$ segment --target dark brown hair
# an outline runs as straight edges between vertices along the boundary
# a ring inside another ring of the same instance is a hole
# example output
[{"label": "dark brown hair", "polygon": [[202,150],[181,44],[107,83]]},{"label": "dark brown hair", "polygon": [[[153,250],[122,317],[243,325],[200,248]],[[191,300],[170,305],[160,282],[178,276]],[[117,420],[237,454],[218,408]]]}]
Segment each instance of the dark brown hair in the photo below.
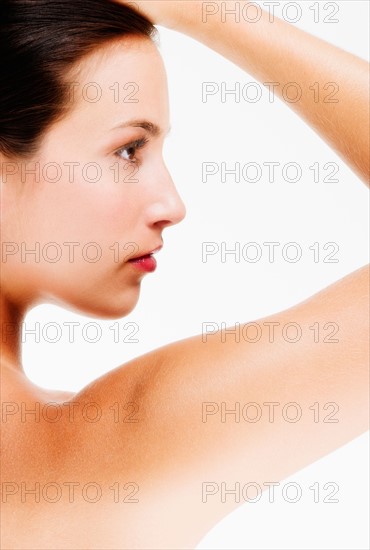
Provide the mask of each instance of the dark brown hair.
[{"label": "dark brown hair", "polygon": [[128,6],[119,4],[109,0],[0,0],[0,152],[9,157],[15,156],[26,157],[37,151],[40,139],[49,125],[61,116],[68,100],[68,90],[64,77],[76,62],[95,48],[110,40],[132,35],[155,39],[156,30],[152,23]]}]

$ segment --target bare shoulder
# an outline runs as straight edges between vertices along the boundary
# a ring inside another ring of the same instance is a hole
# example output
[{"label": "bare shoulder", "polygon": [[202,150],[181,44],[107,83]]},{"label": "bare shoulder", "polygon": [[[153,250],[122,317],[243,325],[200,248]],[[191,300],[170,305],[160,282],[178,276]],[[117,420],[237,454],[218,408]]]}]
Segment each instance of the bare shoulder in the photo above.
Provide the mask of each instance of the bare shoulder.
[{"label": "bare shoulder", "polygon": [[[367,265],[288,310],[253,322],[255,326],[276,328],[272,342],[270,329],[257,341],[224,337],[219,331],[205,337],[200,335],[167,345],[129,362],[108,373],[65,402],[44,409],[38,424],[32,424],[32,416],[24,423],[13,424],[17,439],[6,438],[5,449],[12,449],[15,457],[4,474],[7,492],[9,526],[14,521],[24,525],[24,548],[31,548],[29,516],[40,522],[34,543],[40,548],[51,548],[49,534],[61,528],[60,517],[68,527],[63,548],[141,548],[151,546],[171,548],[194,547],[211,526],[239,505],[235,500],[221,501],[214,489],[223,483],[230,487],[246,479],[263,488],[265,482],[278,482],[359,435],[368,428],[369,322],[369,269]],[[312,415],[312,404],[335,404],[335,423],[316,423]],[[37,504],[20,505],[22,483],[39,486],[41,496]],[[281,413],[286,403],[294,403],[300,421],[288,422]],[[281,329],[288,324],[302,330],[299,338],[288,332],[282,337]],[[54,493],[47,492],[50,485],[60,495],[59,514],[55,514]],[[321,330],[329,324],[330,332]]]},{"label": "bare shoulder", "polygon": [[[221,403],[237,403],[287,399],[307,402],[320,396],[328,401],[341,399],[347,411],[348,426],[342,423],[342,436],[338,431],[338,441],[349,437],[351,421],[354,434],[366,424],[353,400],[367,400],[363,384],[368,373],[369,287],[369,266],[364,266],[288,310],[248,323],[241,324],[238,333],[223,334],[220,330],[207,335],[202,334],[169,344],[133,360],[109,373],[86,388],[73,399],[76,409],[98,415],[96,423],[83,422],[78,425],[90,441],[92,430],[104,435],[105,446],[101,447],[102,453],[106,452],[106,445],[120,457],[113,468],[119,468],[124,454],[125,469],[129,467],[130,459],[136,472],[141,468],[148,473],[157,470],[168,471],[184,458],[195,445],[199,451],[212,453],[223,445],[223,438],[231,438],[237,450],[240,446],[240,427],[211,422],[210,410],[219,411],[212,416],[221,421]],[[330,390],[321,383],[326,378],[332,380]],[[256,339],[256,329],[262,332]],[[130,448],[130,453],[124,453],[124,448]],[[307,386],[307,379],[311,379],[311,386]],[[194,455],[188,465],[190,470]]]},{"label": "bare shoulder", "polygon": [[[325,369],[336,368],[336,383],[338,392],[342,364],[342,383],[350,363],[364,367],[368,351],[369,297],[369,266],[364,266],[299,304],[285,311],[241,325],[238,332],[224,334],[220,331],[194,336],[159,348],[118,367],[93,382],[76,394],[59,392],[34,394],[32,386],[20,388],[16,373],[3,374],[2,406],[6,425],[6,432],[12,434],[11,425],[17,432],[17,440],[21,441],[23,433],[27,444],[31,442],[30,435],[48,438],[47,448],[55,455],[60,455],[58,449],[63,448],[76,469],[94,456],[110,454],[110,467],[113,472],[128,467],[150,471],[176,460],[177,452],[185,452],[187,439],[194,441],[195,434],[209,434],[204,441],[216,435],[215,444],[221,444],[221,433],[216,426],[216,433],[203,420],[204,407],[210,403],[241,402],[247,397],[256,400],[258,396],[265,399],[273,394],[281,398],[288,378],[295,387],[311,373],[321,361],[327,364],[320,376],[325,376]],[[299,337],[282,330],[288,323],[299,332]],[[263,330],[257,339],[248,329],[252,325]],[[163,455],[159,464],[151,460],[151,453]],[[280,377],[273,389],[271,384],[278,372]],[[296,362],[299,355],[299,370],[293,366]],[[80,447],[80,453],[73,452],[76,445]],[[168,441],[172,451],[164,444]],[[327,377],[335,373],[326,372]],[[321,385],[316,393],[322,391]]]}]

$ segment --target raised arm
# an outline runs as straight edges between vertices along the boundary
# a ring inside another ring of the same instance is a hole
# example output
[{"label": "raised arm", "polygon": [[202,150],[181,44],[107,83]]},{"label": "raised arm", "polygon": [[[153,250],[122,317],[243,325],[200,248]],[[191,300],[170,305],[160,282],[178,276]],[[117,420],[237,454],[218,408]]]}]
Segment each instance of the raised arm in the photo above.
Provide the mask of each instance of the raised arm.
[{"label": "raised arm", "polygon": [[[369,185],[369,119],[369,63],[276,17],[261,9],[258,5],[244,1],[239,2],[176,1],[146,1],[128,2],[135,5],[156,23],[163,25],[188,35],[216,51],[243,69],[268,87],[311,126],[345,161],[365,183]],[[289,83],[296,83],[296,86],[285,87]]]},{"label": "raised arm", "polygon": [[[105,494],[111,495],[116,484],[140,491],[134,505],[119,501],[111,504],[108,519],[117,518],[117,523],[110,529],[101,521],[100,507],[88,508],[91,525],[102,526],[101,540],[112,548],[191,548],[213,524],[242,503],[245,497],[222,499],[222,483],[228,488],[251,483],[266,489],[368,430],[369,326],[369,268],[364,267],[288,310],[223,331],[196,336],[155,350],[108,373],[77,394],[64,409],[63,422],[46,425],[45,445],[34,446],[33,452],[47,448],[49,454],[36,462],[44,472],[46,464],[55,464],[51,481],[104,484]],[[168,19],[152,16],[154,21],[182,31],[202,41],[240,65],[262,81],[297,82],[308,91],[293,107],[337,149],[362,178],[366,179],[368,161],[366,117],[367,109],[367,63],[282,22],[268,23],[265,14],[258,25],[230,23],[209,19],[209,23],[202,23],[202,2],[162,2],[136,2],[145,9],[167,3]],[[322,87],[328,82],[338,82],[338,103],[314,102],[308,87],[316,81]],[[93,407],[103,413],[98,422],[86,422],[86,410]],[[70,513],[71,524],[79,531],[80,513]],[[42,423],[37,425],[38,443],[40,438]],[[70,421],[69,410],[74,410],[75,421]]]},{"label": "raised arm", "polygon": [[[129,520],[142,525],[141,509],[150,509],[151,521],[148,539],[140,539],[143,548],[149,539],[153,547],[192,548],[213,524],[249,498],[255,498],[257,490],[263,491],[344,444],[368,429],[369,385],[369,270],[365,266],[304,302],[278,314],[215,333],[188,338],[151,352],[113,371],[81,392],[74,400],[82,407],[97,402],[104,412],[101,422],[94,427],[94,437],[85,424],[68,438],[70,449],[83,448],[88,460],[82,465],[103,463],[109,480],[125,479],[139,483],[142,499]],[[110,411],[114,402],[121,403],[125,401],[135,403],[137,424],[112,423]],[[237,492],[225,498],[222,488],[231,490],[252,483],[249,496]],[[79,479],[85,474],[79,469]]]}]

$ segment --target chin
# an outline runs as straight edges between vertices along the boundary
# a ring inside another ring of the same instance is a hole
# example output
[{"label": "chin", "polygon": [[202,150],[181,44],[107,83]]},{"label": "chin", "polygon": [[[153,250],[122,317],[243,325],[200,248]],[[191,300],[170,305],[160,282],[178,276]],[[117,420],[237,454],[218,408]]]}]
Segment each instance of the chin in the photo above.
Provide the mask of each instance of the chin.
[{"label": "chin", "polygon": [[136,304],[130,307],[124,306],[120,307],[115,306],[110,309],[106,308],[100,308],[93,310],[79,311],[89,317],[93,318],[97,318],[103,320],[110,320],[119,319],[128,315],[135,309],[136,305]]},{"label": "chin", "polygon": [[103,319],[118,319],[126,316],[130,314],[135,308],[138,302],[139,296],[137,296],[136,300],[126,300],[121,303],[117,301],[108,304],[108,299],[105,304],[96,304],[89,307],[81,307],[77,308],[79,313],[89,317]]},{"label": "chin", "polygon": [[135,309],[140,297],[139,286],[120,296],[117,292],[109,294],[105,297],[100,293],[95,299],[91,295],[91,300],[82,301],[81,300],[64,300],[59,298],[49,296],[46,302],[54,304],[78,314],[93,318],[102,319],[118,319],[127,316]]}]

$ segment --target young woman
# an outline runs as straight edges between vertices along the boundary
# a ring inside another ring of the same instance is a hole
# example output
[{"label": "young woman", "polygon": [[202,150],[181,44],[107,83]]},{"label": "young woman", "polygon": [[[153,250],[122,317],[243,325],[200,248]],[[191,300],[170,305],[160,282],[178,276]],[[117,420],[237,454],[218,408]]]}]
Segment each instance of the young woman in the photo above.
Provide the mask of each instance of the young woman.
[{"label": "young woman", "polygon": [[[261,19],[253,23],[207,17],[207,10],[217,9],[217,3],[177,1],[118,3],[100,0],[1,0],[0,121],[2,268],[1,272],[2,510],[2,548],[53,549],[192,548],[219,519],[241,504],[235,500],[205,502],[201,492],[207,482],[217,480],[229,486],[246,476],[260,484],[281,480],[368,430],[368,267],[364,267],[294,307],[258,321],[271,325],[295,320],[302,328],[334,318],[340,327],[340,341],[332,347],[303,336],[294,347],[282,340],[272,346],[266,333],[256,344],[220,339],[220,334],[193,337],[168,345],[122,365],[75,394],[47,391],[29,382],[21,365],[20,326],[27,311],[38,303],[53,302],[95,317],[111,319],[127,316],[137,304],[142,277],[156,267],[152,254],[162,248],[162,230],[184,219],[185,209],[162,159],[162,146],[170,124],[165,70],[154,40],[153,22],[184,33],[215,50],[263,82],[298,82],[305,91],[311,82],[337,82],[341,91],[339,103],[316,103],[308,92],[291,107],[331,145],[366,184],[369,170],[368,63],[278,19],[271,25],[267,13],[254,6]],[[316,423],[304,418],[298,423],[270,422],[267,417],[256,423],[213,423],[214,403],[298,403],[307,408],[315,401],[340,403],[340,423]],[[121,90],[130,81],[138,101],[112,102],[111,88],[117,81]],[[94,263],[77,253],[78,244],[96,242],[103,254]],[[50,242],[69,251],[53,263],[37,252],[37,242],[43,252]],[[128,403],[125,423],[111,420],[113,403]],[[93,82],[101,93],[98,102],[85,100]],[[86,176],[86,166],[100,167],[100,181]],[[117,259],[111,249],[114,242],[121,243],[125,256]],[[51,410],[43,405],[58,402],[56,421],[50,422]],[[45,175],[53,168],[60,176],[54,185]],[[96,421],[90,421],[95,411],[101,411]]]}]

